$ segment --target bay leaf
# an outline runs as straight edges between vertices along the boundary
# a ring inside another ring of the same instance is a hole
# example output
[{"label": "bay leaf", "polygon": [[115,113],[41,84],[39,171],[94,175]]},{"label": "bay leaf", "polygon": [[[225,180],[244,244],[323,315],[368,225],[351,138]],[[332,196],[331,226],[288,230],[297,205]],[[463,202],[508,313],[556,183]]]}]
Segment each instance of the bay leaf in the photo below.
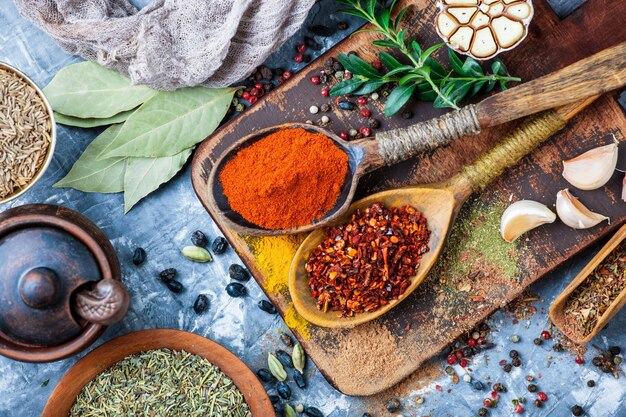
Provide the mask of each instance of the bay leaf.
[{"label": "bay leaf", "polygon": [[98,127],[99,126],[110,125],[123,122],[136,110],[134,109],[122,112],[108,118],[81,118],[65,115],[60,113],[54,112],[54,117],[55,121],[63,125],[86,128]]},{"label": "bay leaf", "polygon": [[97,157],[101,152],[119,132],[121,128],[122,124],[115,124],[105,130],[90,143],[65,177],[52,186],[56,188],[73,188],[81,191],[88,192],[113,193],[124,191],[124,175],[126,163],[126,157],[120,157],[98,160]]},{"label": "bay leaf", "polygon": [[54,111],[69,116],[84,118],[108,118],[125,111],[133,109],[155,95],[157,91],[144,86],[138,86],[132,85],[130,79],[114,71],[108,69],[94,62],[85,61],[70,65],[60,70],[57,74],[43,90]]},{"label": "bay leaf", "polygon": [[126,169],[124,176],[124,208],[126,213],[140,200],[155,190],[162,184],[169,180],[182,168],[192,152],[193,148],[188,148],[177,154],[172,156],[156,158],[127,158]]},{"label": "bay leaf", "polygon": [[202,87],[183,88],[175,91],[161,91],[145,103],[134,113],[128,118],[119,134],[100,156],[105,158],[117,156],[142,157],[156,157],[173,156],[203,140],[217,128],[229,108],[236,89],[232,88],[211,89]]}]

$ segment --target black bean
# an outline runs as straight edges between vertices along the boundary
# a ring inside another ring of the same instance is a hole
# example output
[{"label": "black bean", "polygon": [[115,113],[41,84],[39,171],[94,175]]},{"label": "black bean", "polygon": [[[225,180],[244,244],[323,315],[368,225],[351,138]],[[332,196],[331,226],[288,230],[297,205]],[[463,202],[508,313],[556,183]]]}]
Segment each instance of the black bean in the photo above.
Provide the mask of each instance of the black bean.
[{"label": "black bean", "polygon": [[306,407],[305,412],[305,414],[309,417],[324,417],[324,414],[318,409],[314,407]]},{"label": "black bean", "polygon": [[338,104],[339,107],[344,110],[353,110],[355,107],[356,106],[352,103],[348,101],[340,101]]},{"label": "black bean", "polygon": [[140,247],[137,247],[134,251],[132,261],[134,265],[138,266],[144,263],[146,258],[146,253],[144,249]]},{"label": "black bean", "polygon": [[293,375],[294,382],[295,382],[298,387],[302,389],[306,387],[306,382],[303,374],[296,370],[294,370]]},{"label": "black bean", "polygon": [[262,310],[269,314],[276,314],[276,309],[273,304],[266,300],[260,300],[258,303],[258,307]]},{"label": "black bean", "polygon": [[177,270],[174,268],[167,268],[159,273],[159,278],[160,276],[161,281],[166,282],[170,281],[176,278],[177,274]]},{"label": "black bean", "polygon": [[276,404],[276,403],[280,402],[280,397],[277,395],[269,395],[269,398],[272,404]]},{"label": "black bean", "polygon": [[388,400],[385,406],[387,410],[391,413],[393,413],[397,412],[401,409],[401,405],[400,401],[396,398],[390,398],[392,399]]},{"label": "black bean", "polygon": [[208,239],[205,234],[201,231],[197,230],[192,233],[191,240],[194,245],[200,247],[206,247],[208,244]]},{"label": "black bean", "polygon": [[288,368],[292,368],[294,367],[291,355],[289,355],[286,351],[280,349],[275,352],[276,356],[283,366]]},{"label": "black bean", "polygon": [[228,244],[227,240],[223,237],[219,236],[221,237],[216,237],[212,244],[211,248],[213,253],[216,254],[220,254],[224,253],[227,249],[228,248]]},{"label": "black bean", "polygon": [[291,390],[289,386],[284,382],[280,382],[276,385],[276,389],[279,395],[284,399],[288,400],[291,396]]},{"label": "black bean", "polygon": [[196,313],[197,314],[201,314],[205,312],[209,307],[210,304],[207,296],[203,294],[199,294],[195,300],[193,308]]},{"label": "black bean", "polygon": [[233,279],[244,282],[249,280],[250,279],[250,275],[248,271],[243,267],[240,265],[236,264],[232,264],[229,268],[229,275],[231,279]]},{"label": "black bean", "polygon": [[179,293],[183,291],[183,288],[184,290],[183,284],[176,280],[172,279],[173,280],[166,281],[165,283],[169,290],[175,293]]},{"label": "black bean", "polygon": [[270,382],[275,379],[269,370],[264,368],[262,368],[257,371],[257,376],[264,382]]},{"label": "black bean", "polygon": [[243,297],[247,294],[247,290],[246,289],[242,284],[238,283],[231,283],[226,286],[226,291],[230,297]]}]

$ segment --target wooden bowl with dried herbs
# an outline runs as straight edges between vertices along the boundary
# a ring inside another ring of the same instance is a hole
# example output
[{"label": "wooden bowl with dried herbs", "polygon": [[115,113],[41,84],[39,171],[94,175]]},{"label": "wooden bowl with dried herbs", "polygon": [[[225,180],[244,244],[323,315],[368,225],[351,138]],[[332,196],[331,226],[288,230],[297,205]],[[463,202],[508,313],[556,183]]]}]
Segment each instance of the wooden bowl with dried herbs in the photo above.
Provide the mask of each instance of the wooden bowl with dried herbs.
[{"label": "wooden bowl with dried herbs", "polygon": [[267,417],[275,415],[272,404],[264,388],[253,372],[235,355],[217,343],[196,334],[172,329],[150,329],[131,333],[109,341],[88,354],[74,365],[62,378],[45,406],[42,417],[102,416],[106,415],[133,416],[137,415],[195,417]]},{"label": "wooden bowl with dried herbs", "polygon": [[552,321],[568,338],[577,343],[582,344],[588,342],[599,333],[626,303],[626,226],[622,226],[619,230],[561,293],[550,307],[550,317]]},{"label": "wooden bowl with dried herbs", "polygon": [[33,81],[20,71],[4,63],[0,63],[0,203],[6,202],[15,198],[27,191],[42,176],[49,164],[54,152],[56,137],[56,129],[51,107],[42,92]]}]

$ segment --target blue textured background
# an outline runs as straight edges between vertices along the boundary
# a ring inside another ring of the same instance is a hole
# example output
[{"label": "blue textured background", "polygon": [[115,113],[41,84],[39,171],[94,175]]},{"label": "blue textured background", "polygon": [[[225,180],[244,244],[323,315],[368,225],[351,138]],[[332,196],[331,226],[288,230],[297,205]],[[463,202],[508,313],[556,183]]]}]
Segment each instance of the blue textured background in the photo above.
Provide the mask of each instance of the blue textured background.
[{"label": "blue textured background", "polygon": [[[122,263],[124,282],[131,291],[133,302],[130,312],[123,322],[111,327],[96,345],[116,336],[140,329],[166,327],[192,331],[217,341],[238,355],[255,370],[264,365],[267,352],[280,346],[279,333],[288,330],[279,317],[268,315],[258,309],[255,303],[265,297],[253,279],[247,285],[250,296],[244,299],[230,299],[225,293],[228,265],[239,261],[231,249],[211,264],[193,264],[182,258],[178,250],[188,243],[191,232],[199,228],[213,238],[220,232],[193,194],[188,166],[178,176],[142,202],[124,217],[122,195],[85,194],[74,190],[50,188],[52,184],[64,176],[82,151],[99,131],[59,126],[57,147],[54,158],[44,178],[22,198],[2,206],[0,210],[33,202],[64,205],[84,213],[106,233],[117,250]],[[495,330],[492,336],[497,348],[474,358],[471,375],[482,382],[501,380],[509,389],[498,408],[491,411],[491,415],[513,415],[510,399],[525,395],[530,400],[525,415],[570,416],[569,408],[576,403],[582,405],[590,416],[626,416],[624,379],[615,380],[611,375],[601,375],[593,365],[577,366],[571,354],[550,352],[551,342],[537,347],[531,342],[548,325],[547,312],[550,303],[596,250],[592,250],[580,255],[530,290],[542,299],[536,303],[539,312],[529,320],[514,323],[509,314],[500,311],[488,321]],[[0,59],[22,69],[42,87],[63,67],[79,60],[64,52],[45,34],[19,16],[11,1],[2,0],[0,8]],[[0,357],[0,417],[24,417],[39,416],[47,399],[61,377],[79,358],[74,358],[50,364],[30,364],[16,362]],[[489,392],[477,392],[464,382],[453,386],[443,373],[436,381],[413,381],[402,389],[403,415],[473,416]],[[379,395],[376,400],[345,397],[336,391],[310,366],[309,387],[303,391],[294,387],[293,404],[302,403],[318,406],[327,416],[360,416],[365,410],[380,416],[389,416],[382,406],[391,393]],[[336,14],[337,5],[331,0],[322,0],[311,10],[308,23],[335,25],[338,20],[349,20],[353,31],[359,23]],[[594,342],[600,346],[621,345],[626,347],[624,329],[626,313],[621,312]],[[170,294],[155,278],[156,273],[167,267],[177,267],[187,291],[179,295]],[[532,404],[533,395],[526,392],[524,375],[537,375],[539,388],[548,394],[549,400],[541,410],[536,410]],[[294,46],[303,36],[299,34],[267,61],[270,66],[291,66]],[[497,363],[514,347],[522,353],[523,366],[503,375]],[[197,317],[190,306],[199,292],[209,294],[212,306],[207,314]],[[148,251],[148,261],[138,269],[130,262],[134,246],[142,246]],[[561,17],[583,2],[578,0],[552,0],[553,4]],[[339,32],[334,37],[323,40],[327,49],[347,32]],[[521,335],[522,342],[513,346],[508,340],[511,334]],[[587,388],[586,379],[597,380],[597,388]],[[425,404],[417,405],[414,398],[419,395],[425,398]],[[593,355],[591,351],[586,357],[589,364]],[[436,383],[444,388],[441,392],[435,389]]]}]

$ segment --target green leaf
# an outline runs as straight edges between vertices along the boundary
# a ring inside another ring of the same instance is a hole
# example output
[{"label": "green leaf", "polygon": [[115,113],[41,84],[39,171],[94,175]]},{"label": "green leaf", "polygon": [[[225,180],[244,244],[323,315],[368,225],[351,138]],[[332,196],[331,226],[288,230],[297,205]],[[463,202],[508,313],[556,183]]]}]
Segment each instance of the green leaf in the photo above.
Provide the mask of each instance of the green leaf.
[{"label": "green leaf", "polygon": [[362,75],[369,78],[380,78],[380,73],[372,66],[360,58],[355,54],[346,55],[341,53],[337,58],[344,67],[348,71],[355,75]]},{"label": "green leaf", "polygon": [[391,116],[398,112],[407,102],[410,98],[413,92],[416,88],[418,84],[408,84],[410,85],[400,86],[396,87],[389,95],[385,106],[384,113],[387,116]]},{"label": "green leaf", "polygon": [[448,49],[449,54],[449,58],[450,64],[452,68],[456,73],[460,75],[464,75],[463,70],[463,63],[461,59],[459,57],[452,49]]},{"label": "green leaf", "polygon": [[469,93],[469,97],[472,97],[478,94],[485,85],[487,82],[487,80],[483,80],[474,83],[470,92]]},{"label": "green leaf", "polygon": [[148,157],[156,157],[173,156],[193,146],[204,139],[216,129],[229,108],[236,88],[211,89],[202,87],[184,88],[174,91],[162,91],[146,102],[127,119],[118,135],[99,156],[99,158],[108,158],[116,156]]},{"label": "green leaf", "polygon": [[445,78],[448,74],[445,69],[440,62],[436,60],[431,57],[424,60],[424,66],[430,68],[430,73],[433,80],[440,80]]},{"label": "green leaf", "polygon": [[367,20],[367,16],[361,12],[357,10],[347,9],[342,9],[344,10],[339,10],[339,12],[350,15]]},{"label": "green leaf", "polygon": [[381,52],[380,51],[379,56],[381,62],[388,70],[392,70],[401,66],[402,64],[395,58],[391,55],[385,52]]},{"label": "green leaf", "polygon": [[509,74],[504,64],[501,60],[497,59],[492,64],[491,68],[494,75],[506,76],[510,75]]},{"label": "green leaf", "polygon": [[379,88],[383,86],[386,82],[382,80],[371,80],[373,81],[368,81],[359,88],[357,90],[353,91],[353,94],[358,95],[362,95],[369,94],[375,91]]},{"label": "green leaf", "polygon": [[376,4],[376,0],[366,0],[365,7],[365,9],[369,15],[374,16],[375,12]]},{"label": "green leaf", "polygon": [[375,46],[377,46],[383,48],[396,48],[397,45],[393,42],[389,40],[376,40],[371,43]]},{"label": "green leaf", "polygon": [[56,188],[72,188],[86,192],[115,193],[120,192],[124,190],[124,175],[126,163],[126,157],[120,157],[98,160],[97,157],[102,151],[117,135],[121,129],[122,125],[116,124],[106,129],[90,143],[65,177],[52,186]]},{"label": "green leaf", "polygon": [[395,21],[393,25],[393,29],[396,30],[405,14],[409,10],[410,6],[405,6],[397,15]]},{"label": "green leaf", "polygon": [[416,81],[421,82],[424,78],[425,77],[421,74],[414,73],[410,73],[402,77],[398,83],[401,86],[408,84],[408,83]]},{"label": "green leaf", "polygon": [[385,75],[386,78],[389,78],[405,72],[414,70],[414,67],[409,65],[402,65],[402,66],[390,71],[386,74]]},{"label": "green leaf", "polygon": [[84,118],[108,118],[128,110],[134,109],[155,95],[157,91],[144,86],[133,86],[128,78],[93,62],[86,61],[67,66],[60,71],[43,90],[54,111],[69,116]]},{"label": "green leaf", "polygon": [[406,29],[403,29],[399,31],[397,36],[399,43],[404,44],[406,37],[408,33]]},{"label": "green leaf", "polygon": [[417,92],[416,96],[419,100],[424,101],[433,101],[438,97],[437,93],[433,90],[431,85],[426,82],[424,82],[419,84],[417,88]]},{"label": "green leaf", "polygon": [[444,45],[446,43],[438,43],[440,44],[436,44],[430,47],[422,53],[422,55],[420,59],[423,62],[429,58],[432,53],[433,53]]},{"label": "green leaf", "polygon": [[412,50],[414,54],[414,55],[418,60],[420,59],[422,54],[422,50],[421,47],[417,41],[413,40],[411,44]]},{"label": "green leaf", "polygon": [[124,209],[126,213],[140,200],[155,190],[162,184],[168,181],[182,168],[192,152],[193,148],[189,148],[173,156],[157,158],[128,158],[124,178]]},{"label": "green leaf", "polygon": [[376,20],[381,27],[386,31],[388,31],[390,22],[390,13],[388,9],[383,9],[375,16]]},{"label": "green leaf", "polygon": [[332,96],[339,96],[351,93],[360,88],[365,82],[358,79],[353,78],[342,81],[331,89],[329,93]]},{"label": "green leaf", "polygon": [[60,113],[54,112],[54,118],[56,122],[65,125],[85,128],[89,128],[120,123],[126,120],[136,109],[131,110],[125,111],[108,118],[88,118],[84,119],[65,115]]},{"label": "green leaf", "polygon": [[479,77],[484,76],[484,72],[482,68],[478,62],[471,57],[467,57],[463,65],[462,70],[462,75],[470,77]]}]

